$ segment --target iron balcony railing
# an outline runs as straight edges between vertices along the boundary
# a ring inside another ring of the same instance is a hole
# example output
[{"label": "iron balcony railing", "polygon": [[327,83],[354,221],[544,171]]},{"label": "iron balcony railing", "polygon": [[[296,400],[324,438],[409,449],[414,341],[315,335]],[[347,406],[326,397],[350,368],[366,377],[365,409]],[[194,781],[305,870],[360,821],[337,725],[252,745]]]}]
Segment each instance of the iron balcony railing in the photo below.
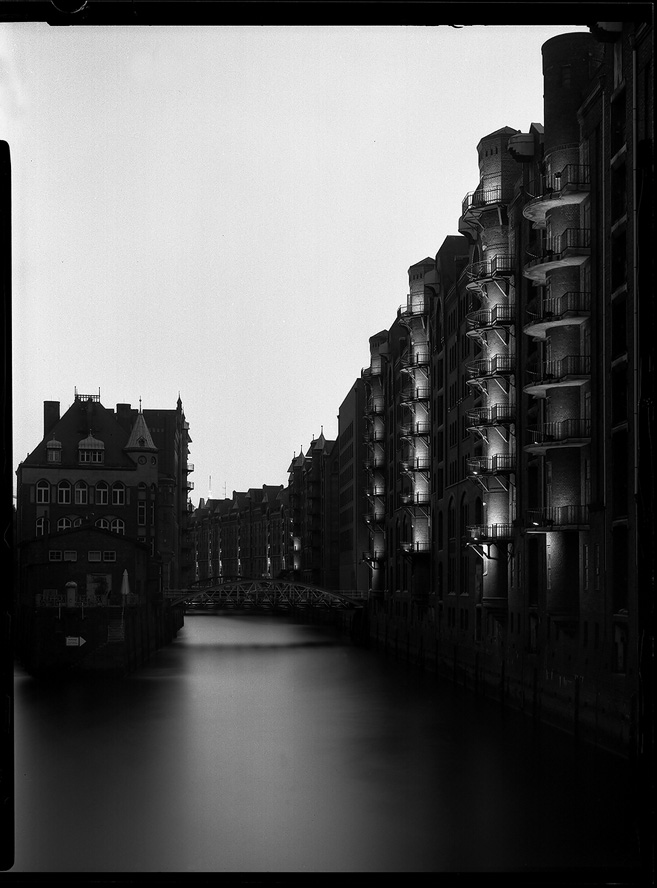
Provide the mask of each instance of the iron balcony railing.
[{"label": "iron balcony railing", "polygon": [[400,549],[406,553],[426,553],[430,551],[430,543],[427,539],[426,541],[404,541],[400,543]]},{"label": "iron balcony railing", "polygon": [[552,442],[563,442],[568,440],[589,438],[591,434],[591,420],[587,418],[574,418],[560,421],[543,423],[538,429],[529,429],[530,444],[542,444]]},{"label": "iron balcony railing", "polygon": [[481,309],[468,313],[467,320],[470,327],[474,329],[494,326],[499,325],[506,325],[513,324],[515,320],[515,306],[511,305],[498,305],[491,309]]},{"label": "iron balcony railing", "polygon": [[489,260],[484,260],[470,264],[465,269],[466,273],[472,280],[513,274],[514,270],[514,256],[507,254],[501,254]]},{"label": "iron balcony railing", "polygon": [[426,366],[429,362],[430,357],[428,351],[413,351],[415,352],[405,354],[401,356],[401,364],[402,368],[408,368]]},{"label": "iron balcony railing", "polygon": [[186,463],[184,470],[187,474],[188,473],[194,472],[194,464],[192,463]]},{"label": "iron balcony railing", "polygon": [[381,549],[375,549],[363,553],[363,559],[367,561],[376,563],[382,561],[385,556],[385,550]]},{"label": "iron balcony railing", "polygon": [[534,365],[528,365],[526,374],[529,384],[536,384],[554,382],[570,377],[579,377],[591,375],[591,358],[587,355],[570,355],[558,360],[549,361],[538,367]]},{"label": "iron balcony railing", "polygon": [[401,500],[404,505],[426,505],[430,504],[431,496],[429,492],[413,492],[411,493],[406,493],[401,495]]},{"label": "iron balcony railing", "polygon": [[365,489],[365,495],[368,497],[383,497],[385,494],[385,488],[383,484],[379,484],[370,486]]},{"label": "iron balcony railing", "polygon": [[370,443],[374,443],[381,442],[385,440],[385,434],[384,430],[371,428],[365,432],[365,440]]},{"label": "iron balcony railing", "polygon": [[482,186],[473,191],[466,194],[462,201],[462,215],[465,215],[468,211],[492,205],[509,203],[512,197],[511,190],[498,185],[486,188]]},{"label": "iron balcony railing", "polygon": [[408,471],[426,471],[430,469],[431,465],[431,458],[427,456],[428,457],[413,457],[409,459],[404,459],[400,460],[400,464],[403,470]]},{"label": "iron balcony railing", "polygon": [[514,454],[497,454],[490,457],[471,457],[467,459],[468,474],[472,475],[480,475],[504,473],[515,471],[516,460]]},{"label": "iron balcony railing", "polygon": [[527,317],[530,323],[554,320],[558,320],[570,313],[591,312],[591,292],[569,291],[558,297],[545,299],[541,305],[538,312],[527,311]]},{"label": "iron balcony railing", "polygon": [[466,365],[466,369],[471,379],[512,374],[515,370],[515,355],[498,355],[490,359],[480,359],[470,364]]},{"label": "iron balcony railing", "polygon": [[588,525],[589,521],[589,507],[585,504],[555,506],[526,511],[526,523],[528,528],[537,527],[554,527],[558,528]]},{"label": "iron balcony railing", "polygon": [[430,388],[427,386],[418,386],[402,391],[400,394],[400,402],[406,402],[420,400],[429,400],[430,396]]},{"label": "iron balcony railing", "polygon": [[515,417],[515,407],[508,405],[503,405],[499,404],[491,407],[481,407],[472,409],[467,412],[467,417],[471,427],[495,425],[513,422]]},{"label": "iron balcony railing", "polygon": [[570,228],[558,235],[548,238],[543,242],[527,249],[527,254],[531,264],[543,262],[558,261],[562,255],[572,249],[577,250],[590,250],[591,238],[591,229],[577,228]]},{"label": "iron balcony railing", "polygon": [[590,166],[587,164],[568,164],[559,172],[554,173],[550,176],[546,177],[545,186],[545,192],[556,192],[570,190],[586,190],[590,185]]},{"label": "iron balcony railing", "polygon": [[365,412],[374,415],[380,415],[384,413],[384,403],[381,401],[373,401],[371,400],[366,403],[365,408]]},{"label": "iron balcony railing", "polygon": [[513,525],[509,523],[500,523],[487,525],[482,524],[466,526],[466,529],[470,536],[470,541],[475,542],[482,542],[508,539],[513,536]]},{"label": "iron balcony railing", "polygon": [[385,520],[385,513],[382,511],[377,511],[379,512],[372,511],[365,516],[365,520],[368,525],[382,525]]},{"label": "iron balcony railing", "polygon": [[418,316],[426,313],[428,309],[428,305],[424,298],[419,298],[413,299],[409,298],[406,303],[399,306],[398,311],[398,316],[403,317],[414,316]]},{"label": "iron balcony railing", "polygon": [[427,420],[420,420],[413,423],[407,423],[402,425],[400,429],[402,436],[425,436],[429,434],[431,429],[431,423]]},{"label": "iron balcony railing", "polygon": [[384,467],[386,463],[386,459],[384,455],[377,455],[375,456],[371,456],[365,459],[364,462],[365,468],[369,471],[380,468]]},{"label": "iron balcony railing", "polygon": [[382,371],[380,363],[378,366],[371,366],[362,368],[361,373],[362,378],[377,377],[381,375]]}]

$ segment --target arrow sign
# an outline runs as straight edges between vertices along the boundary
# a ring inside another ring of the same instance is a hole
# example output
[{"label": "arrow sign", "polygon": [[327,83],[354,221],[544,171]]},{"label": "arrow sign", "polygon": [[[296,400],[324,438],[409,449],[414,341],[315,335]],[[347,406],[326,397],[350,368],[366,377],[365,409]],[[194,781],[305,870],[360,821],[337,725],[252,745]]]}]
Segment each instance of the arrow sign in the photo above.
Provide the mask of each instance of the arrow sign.
[{"label": "arrow sign", "polygon": [[66,646],[81,646],[86,643],[85,639],[81,637],[76,637],[66,636]]}]

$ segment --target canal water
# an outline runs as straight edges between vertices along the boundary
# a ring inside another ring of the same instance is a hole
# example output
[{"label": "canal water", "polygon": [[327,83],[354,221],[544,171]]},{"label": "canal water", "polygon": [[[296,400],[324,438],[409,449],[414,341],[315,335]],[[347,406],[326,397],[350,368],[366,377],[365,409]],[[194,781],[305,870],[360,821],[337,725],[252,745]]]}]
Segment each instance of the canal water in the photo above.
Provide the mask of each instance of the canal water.
[{"label": "canal water", "polygon": [[552,729],[535,729],[524,715],[509,712],[376,650],[357,647],[331,630],[276,617],[189,615],[176,641],[125,681],[76,678],[66,683],[39,684],[18,669],[15,683],[16,863],[11,873],[382,872],[553,872],[560,869],[614,870],[638,864],[635,803],[624,763],[594,750],[577,751],[569,737]]}]

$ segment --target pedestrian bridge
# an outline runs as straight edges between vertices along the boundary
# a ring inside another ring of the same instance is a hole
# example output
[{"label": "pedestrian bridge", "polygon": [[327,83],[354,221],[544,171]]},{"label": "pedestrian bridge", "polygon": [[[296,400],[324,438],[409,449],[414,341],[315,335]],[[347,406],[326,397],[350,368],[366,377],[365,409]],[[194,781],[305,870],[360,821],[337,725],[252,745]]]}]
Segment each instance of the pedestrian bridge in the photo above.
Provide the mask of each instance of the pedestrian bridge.
[{"label": "pedestrian bridge", "polygon": [[165,597],[171,605],[185,604],[185,612],[225,609],[264,610],[300,608],[318,608],[351,609],[362,606],[366,599],[366,593],[358,592],[332,592],[313,585],[283,580],[253,579],[242,577],[228,577],[214,583],[201,585],[193,584],[189,589],[166,591]]}]

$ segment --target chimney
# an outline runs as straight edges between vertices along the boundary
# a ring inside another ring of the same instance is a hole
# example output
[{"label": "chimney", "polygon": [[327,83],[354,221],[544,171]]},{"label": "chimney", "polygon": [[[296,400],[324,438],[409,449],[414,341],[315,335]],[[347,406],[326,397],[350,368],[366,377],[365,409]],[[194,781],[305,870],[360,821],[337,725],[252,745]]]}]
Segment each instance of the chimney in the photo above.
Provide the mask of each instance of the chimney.
[{"label": "chimney", "polygon": [[44,401],[44,439],[60,419],[60,402],[56,401]]},{"label": "chimney", "polygon": [[133,424],[131,414],[131,404],[127,403],[118,403],[116,406],[116,415],[118,423],[127,431],[130,432]]}]

